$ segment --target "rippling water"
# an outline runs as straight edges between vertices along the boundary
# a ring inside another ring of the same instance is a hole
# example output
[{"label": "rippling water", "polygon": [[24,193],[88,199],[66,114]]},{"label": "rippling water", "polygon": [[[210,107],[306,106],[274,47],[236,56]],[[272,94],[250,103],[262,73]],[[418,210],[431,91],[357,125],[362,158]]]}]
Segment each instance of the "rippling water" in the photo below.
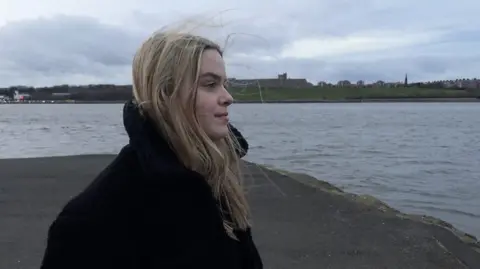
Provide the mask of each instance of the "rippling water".
[{"label": "rippling water", "polygon": [[[335,184],[351,192],[374,195],[404,212],[426,214],[438,217],[454,224],[459,228],[480,237],[480,103],[357,103],[352,104],[237,104],[232,107],[232,120],[248,139],[251,145],[247,159],[255,162],[274,165],[283,169],[307,173]],[[116,153],[127,140],[121,120],[122,104],[102,105],[41,105],[0,105],[0,158],[64,155],[91,153]]]}]

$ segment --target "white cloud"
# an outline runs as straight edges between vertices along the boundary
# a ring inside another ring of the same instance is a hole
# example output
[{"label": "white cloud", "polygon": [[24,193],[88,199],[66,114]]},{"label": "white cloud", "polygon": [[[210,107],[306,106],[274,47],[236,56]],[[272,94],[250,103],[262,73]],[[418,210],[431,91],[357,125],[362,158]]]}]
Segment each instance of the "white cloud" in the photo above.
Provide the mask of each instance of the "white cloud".
[{"label": "white cloud", "polygon": [[380,31],[373,33],[356,33],[342,37],[321,37],[296,40],[289,44],[281,53],[281,57],[288,58],[313,58],[328,59],[348,55],[362,53],[396,49],[415,45],[426,44],[434,41],[441,37],[440,33],[433,33],[429,32],[421,33],[388,32]]}]

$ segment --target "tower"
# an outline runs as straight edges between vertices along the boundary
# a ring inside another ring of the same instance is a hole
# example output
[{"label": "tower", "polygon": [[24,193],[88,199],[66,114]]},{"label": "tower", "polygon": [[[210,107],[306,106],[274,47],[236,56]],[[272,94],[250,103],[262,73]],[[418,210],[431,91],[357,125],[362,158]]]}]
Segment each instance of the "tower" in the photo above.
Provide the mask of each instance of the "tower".
[{"label": "tower", "polygon": [[408,77],[406,72],[404,82],[404,87],[408,87]]}]

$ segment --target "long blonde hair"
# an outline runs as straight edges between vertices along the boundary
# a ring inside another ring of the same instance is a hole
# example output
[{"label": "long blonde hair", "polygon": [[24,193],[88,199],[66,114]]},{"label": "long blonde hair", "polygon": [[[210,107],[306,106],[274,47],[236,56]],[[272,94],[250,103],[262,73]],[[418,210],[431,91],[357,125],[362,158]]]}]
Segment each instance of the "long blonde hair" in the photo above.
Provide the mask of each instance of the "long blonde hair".
[{"label": "long blonde hair", "polygon": [[239,165],[239,158],[235,151],[240,145],[230,136],[225,137],[222,141],[214,143],[199,126],[195,113],[195,103],[201,60],[204,51],[208,49],[214,49],[223,55],[222,50],[218,44],[206,38],[176,31],[163,31],[155,33],[143,43],[135,55],[133,63],[133,94],[136,102],[141,105],[141,110],[153,120],[158,130],[169,143],[172,149],[184,166],[202,175],[211,187],[214,196],[221,204],[220,208],[226,210],[230,218],[224,217],[224,225],[229,235],[235,238],[232,229],[247,229],[249,225],[249,209],[241,182],[242,177]]}]

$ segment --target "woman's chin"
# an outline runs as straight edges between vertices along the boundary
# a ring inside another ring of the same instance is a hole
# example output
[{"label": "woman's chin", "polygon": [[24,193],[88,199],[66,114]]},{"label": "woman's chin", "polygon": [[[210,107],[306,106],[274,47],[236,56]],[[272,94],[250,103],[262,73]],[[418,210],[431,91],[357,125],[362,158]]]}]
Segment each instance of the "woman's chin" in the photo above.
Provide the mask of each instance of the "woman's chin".
[{"label": "woman's chin", "polygon": [[215,142],[220,140],[228,136],[229,135],[229,131],[228,126],[224,126],[226,127],[219,127],[214,129],[216,130],[213,130],[208,134],[211,140]]}]

